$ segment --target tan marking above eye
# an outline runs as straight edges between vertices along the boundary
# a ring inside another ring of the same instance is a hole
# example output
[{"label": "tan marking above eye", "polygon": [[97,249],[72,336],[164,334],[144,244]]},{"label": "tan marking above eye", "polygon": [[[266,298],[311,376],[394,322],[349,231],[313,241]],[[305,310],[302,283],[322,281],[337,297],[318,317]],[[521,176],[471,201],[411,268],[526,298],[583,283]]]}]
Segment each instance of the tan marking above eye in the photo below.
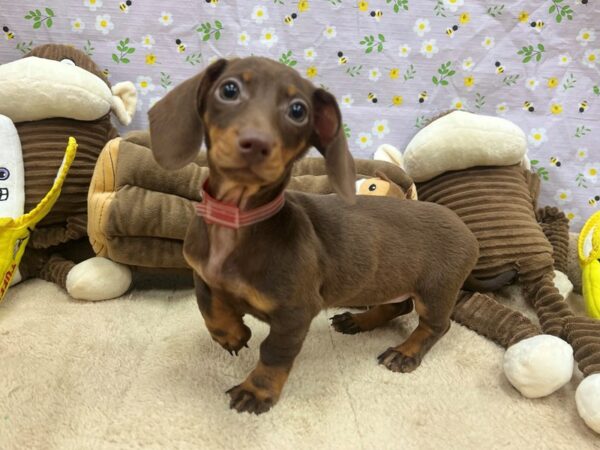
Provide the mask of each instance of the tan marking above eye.
[{"label": "tan marking above eye", "polygon": [[246,71],[242,73],[242,78],[244,82],[249,82],[251,81],[253,76],[252,77],[252,72],[248,71]]},{"label": "tan marking above eye", "polygon": [[294,96],[298,93],[298,89],[293,85],[288,85],[287,89],[287,93],[289,97]]}]

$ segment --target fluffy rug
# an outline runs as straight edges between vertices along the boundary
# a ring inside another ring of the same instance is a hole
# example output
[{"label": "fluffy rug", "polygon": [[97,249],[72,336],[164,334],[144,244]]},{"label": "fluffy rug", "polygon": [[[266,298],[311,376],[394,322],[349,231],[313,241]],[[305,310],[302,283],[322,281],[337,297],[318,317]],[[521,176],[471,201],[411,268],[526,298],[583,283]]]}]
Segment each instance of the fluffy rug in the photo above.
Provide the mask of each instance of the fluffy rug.
[{"label": "fluffy rug", "polygon": [[[230,411],[225,390],[243,380],[257,360],[259,344],[266,334],[267,327],[251,318],[247,320],[253,331],[250,347],[234,358],[212,341],[206,332],[190,287],[149,279],[138,281],[138,288],[121,299],[97,303],[75,302],[53,285],[35,279],[12,288],[0,308],[0,449],[109,449],[126,448],[237,449],[358,448],[373,449],[486,448],[600,448],[600,440],[578,417],[573,395],[582,375],[576,370],[571,382],[550,397],[528,401],[512,388],[502,373],[503,349],[455,323],[445,337],[430,351],[419,369],[410,374],[395,374],[376,364],[376,356],[388,347],[405,339],[415,324],[415,316],[398,319],[387,327],[362,335],[348,336],[335,333],[328,325],[329,310],[316,318],[279,403],[268,413],[259,417]],[[570,301],[581,311],[581,298],[573,296]],[[510,302],[523,307],[517,291]]]}]

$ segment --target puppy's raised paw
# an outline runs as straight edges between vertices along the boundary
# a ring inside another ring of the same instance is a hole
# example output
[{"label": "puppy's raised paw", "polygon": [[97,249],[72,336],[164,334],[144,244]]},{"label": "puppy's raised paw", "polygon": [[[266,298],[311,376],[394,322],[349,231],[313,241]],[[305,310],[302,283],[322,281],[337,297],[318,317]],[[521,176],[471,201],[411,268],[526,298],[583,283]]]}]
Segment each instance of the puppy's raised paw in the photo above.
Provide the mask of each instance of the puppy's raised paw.
[{"label": "puppy's raised paw", "polygon": [[210,329],[211,338],[215,341],[231,354],[237,356],[239,351],[244,347],[248,347],[247,343],[251,336],[251,331],[245,324],[236,324],[236,326],[229,329],[230,330],[225,331],[218,329]]},{"label": "puppy's raised paw", "polygon": [[274,403],[270,397],[259,399],[259,393],[254,391],[252,387],[245,386],[242,384],[229,389],[226,393],[230,396],[230,408],[238,411],[239,412],[247,412],[257,414],[257,415],[268,411],[272,407]]},{"label": "puppy's raised paw", "polygon": [[362,331],[360,327],[355,320],[355,315],[349,312],[341,313],[330,318],[332,326],[335,330],[344,334],[356,334]]},{"label": "puppy's raised paw", "polygon": [[378,356],[378,362],[393,372],[399,372],[406,373],[411,372],[419,366],[421,361],[415,357],[410,357],[405,355],[394,348],[390,347],[384,352]]}]

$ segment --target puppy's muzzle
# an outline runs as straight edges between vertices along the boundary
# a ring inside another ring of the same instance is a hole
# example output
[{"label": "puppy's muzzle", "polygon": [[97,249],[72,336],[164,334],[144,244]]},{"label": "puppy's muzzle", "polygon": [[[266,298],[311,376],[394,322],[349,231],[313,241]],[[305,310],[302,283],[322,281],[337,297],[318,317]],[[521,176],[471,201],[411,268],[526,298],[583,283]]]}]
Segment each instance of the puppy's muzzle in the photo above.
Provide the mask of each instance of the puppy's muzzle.
[{"label": "puppy's muzzle", "polygon": [[238,151],[245,161],[250,165],[255,165],[264,162],[272,153],[274,145],[274,141],[267,133],[256,130],[244,130],[240,132],[238,139]]}]

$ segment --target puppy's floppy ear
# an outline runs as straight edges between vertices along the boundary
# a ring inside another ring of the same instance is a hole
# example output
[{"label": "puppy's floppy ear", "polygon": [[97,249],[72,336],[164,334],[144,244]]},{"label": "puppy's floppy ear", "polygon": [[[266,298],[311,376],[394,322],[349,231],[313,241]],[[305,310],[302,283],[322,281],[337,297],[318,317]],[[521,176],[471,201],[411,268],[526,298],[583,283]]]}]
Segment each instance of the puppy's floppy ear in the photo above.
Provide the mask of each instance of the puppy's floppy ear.
[{"label": "puppy's floppy ear", "polygon": [[199,74],[179,84],[152,107],[148,113],[151,142],[151,146],[155,160],[166,169],[179,169],[194,160],[202,143],[205,130],[202,118],[203,102],[207,101],[206,96],[211,86],[224,70],[228,62],[224,59],[219,59]]},{"label": "puppy's floppy ear", "polygon": [[314,121],[314,127],[313,144],[325,158],[327,174],[333,187],[346,203],[353,204],[355,200],[355,183],[356,175],[354,161],[348,147],[341,121],[341,114],[334,96],[322,89],[316,89],[313,95]]}]

